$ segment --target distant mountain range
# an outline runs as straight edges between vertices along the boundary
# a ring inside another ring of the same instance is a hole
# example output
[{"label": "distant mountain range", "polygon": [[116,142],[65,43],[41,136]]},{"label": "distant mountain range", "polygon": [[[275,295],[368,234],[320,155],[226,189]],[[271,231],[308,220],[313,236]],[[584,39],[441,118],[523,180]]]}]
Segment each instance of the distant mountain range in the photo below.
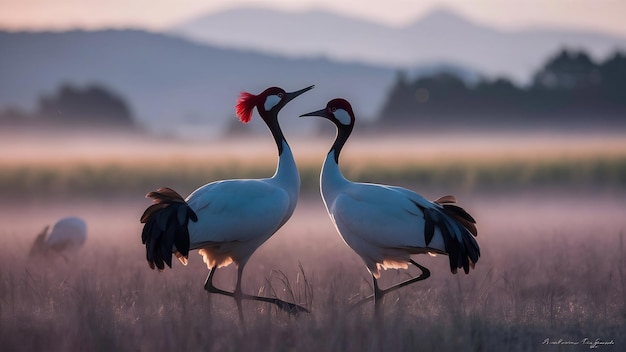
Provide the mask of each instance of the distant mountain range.
[{"label": "distant mountain range", "polygon": [[[219,48],[168,35],[137,30],[100,30],[95,31],[39,32],[0,32],[0,110],[15,107],[22,109],[33,109],[39,96],[54,92],[63,83],[76,85],[99,84],[121,95],[129,104],[139,123],[156,132],[177,134],[214,135],[222,133],[234,118],[234,106],[241,90],[259,93],[268,86],[277,85],[289,91],[316,84],[316,88],[285,108],[285,114],[291,117],[281,119],[287,130],[308,130],[316,123],[311,120],[296,119],[294,115],[319,108],[329,99],[339,96],[352,100],[361,116],[371,118],[377,115],[397,73],[395,68],[363,64],[334,62],[324,58],[294,59],[242,50]],[[421,73],[437,71],[437,65],[414,69]],[[448,66],[462,76],[471,77],[471,73]],[[255,122],[252,128],[266,128]]]},{"label": "distant mountain range", "polygon": [[[0,31],[0,111],[10,108],[32,110],[41,96],[54,92],[63,84],[81,85],[98,84],[122,96],[128,103],[139,124],[159,133],[194,135],[200,138],[222,134],[234,120],[234,108],[239,92],[244,90],[256,93],[273,84],[292,91],[316,83],[316,88],[285,108],[282,120],[286,131],[310,131],[317,122],[294,118],[299,113],[320,108],[329,98],[342,97],[351,100],[360,118],[371,119],[378,115],[400,68],[407,70],[409,78],[444,70],[452,72],[467,81],[477,81],[481,73],[498,74],[525,79],[565,45],[583,48],[594,56],[602,56],[617,48],[626,49],[626,39],[593,33],[542,30],[514,32],[502,32],[472,23],[447,11],[438,11],[410,25],[393,28],[318,11],[295,13],[256,9],[239,9],[205,16],[180,24],[165,34],[132,29],[116,30],[45,32],[16,32]],[[251,128],[262,129],[266,128],[254,118]]]},{"label": "distant mountain range", "polygon": [[[218,134],[222,132],[230,119],[234,119],[234,108],[240,91],[259,93],[268,86],[277,85],[289,91],[299,89],[317,83],[319,88],[308,94],[311,100],[307,101],[307,94],[298,99],[298,107],[291,115],[317,108],[324,99],[337,95],[349,95],[373,115],[382,103],[386,91],[394,76],[394,69],[360,65],[334,63],[324,59],[296,60],[235,50],[223,49],[197,44],[175,37],[135,30],[107,30],[94,32],[76,31],[53,33],[18,33],[0,32],[0,108],[12,106],[31,108],[39,96],[56,90],[61,83],[84,84],[99,83],[123,96],[130,104],[134,114],[142,124],[155,131],[175,134],[180,132]],[[292,115],[293,124],[302,123]]]},{"label": "distant mountain range", "polygon": [[448,10],[437,10],[407,25],[400,27],[391,27],[321,11],[310,11],[297,13],[255,8],[243,8],[205,15],[177,24],[170,31],[200,42],[231,48],[243,48],[293,57],[324,57],[345,62],[358,62],[377,65],[410,67],[435,62],[445,62],[469,68],[491,76],[504,76],[522,83],[528,81],[529,75],[544,63],[548,56],[565,47],[585,50],[597,59],[605,57],[617,49],[626,49],[626,38],[598,33],[572,30],[538,29],[514,31],[502,31],[472,22]]}]

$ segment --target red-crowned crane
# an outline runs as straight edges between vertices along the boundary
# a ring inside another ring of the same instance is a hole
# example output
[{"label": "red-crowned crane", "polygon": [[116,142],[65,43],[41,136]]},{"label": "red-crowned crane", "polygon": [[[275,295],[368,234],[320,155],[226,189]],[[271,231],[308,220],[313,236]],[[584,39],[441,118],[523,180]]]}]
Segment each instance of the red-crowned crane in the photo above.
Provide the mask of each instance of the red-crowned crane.
[{"label": "red-crowned crane", "polygon": [[[317,116],[325,118],[333,122],[337,128],[336,138],[323,164],[320,179],[321,194],[330,217],[336,228],[345,241],[364,261],[372,276],[374,286],[375,312],[377,320],[381,321],[380,304],[384,295],[389,292],[429,277],[430,271],[410,258],[412,254],[435,253],[448,255],[452,274],[462,267],[467,274],[479,259],[480,253],[479,246],[473,237],[477,235],[475,220],[462,208],[455,205],[456,199],[452,196],[446,196],[432,202],[412,191],[400,187],[378,184],[350,182],[342,174],[339,167],[339,155],[353,129],[355,118],[351,105],[345,99],[332,99],[323,110],[308,113],[300,116]],[[380,269],[399,268],[407,269],[410,262],[421,270],[421,275],[386,289],[379,288],[377,280],[380,276]]]},{"label": "red-crowned crane", "polygon": [[64,254],[83,246],[87,238],[87,225],[83,219],[76,217],[65,217],[57,221],[49,232],[49,226],[46,226],[39,235],[35,238],[29,254],[31,256],[47,256],[51,254],[57,254],[67,260]]},{"label": "red-crowned crane", "polygon": [[[257,179],[239,179],[216,181],[202,186],[194,191],[185,199],[169,188],[161,188],[145,196],[153,199],[153,204],[146,209],[140,221],[145,223],[142,234],[142,241],[146,246],[147,259],[150,267],[163,270],[165,265],[171,266],[172,252],[186,265],[189,250],[198,249],[210,272],[203,288],[209,292],[233,297],[238,307],[239,317],[243,323],[243,316],[241,303],[243,299],[269,302],[284,310],[291,312],[308,311],[303,307],[277,299],[244,294],[241,287],[241,280],[244,267],[254,251],[273,235],[291,216],[296,206],[300,185],[300,177],[292,153],[278,122],[278,113],[288,102],[314,87],[309,87],[289,93],[278,87],[268,88],[258,95],[242,92],[236,106],[236,114],[243,123],[248,123],[255,108],[269,128],[278,149],[278,161],[275,174],[271,178]],[[215,287],[212,282],[216,270],[232,263],[238,266],[236,287],[232,293]]]}]

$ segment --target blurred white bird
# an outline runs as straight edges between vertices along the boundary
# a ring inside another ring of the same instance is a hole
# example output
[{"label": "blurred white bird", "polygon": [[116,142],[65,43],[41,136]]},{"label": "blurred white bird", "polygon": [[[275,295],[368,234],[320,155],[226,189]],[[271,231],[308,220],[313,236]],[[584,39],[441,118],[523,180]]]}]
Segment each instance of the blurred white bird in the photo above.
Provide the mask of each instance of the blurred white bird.
[{"label": "blurred white bird", "polygon": [[[321,173],[321,193],[329,215],[343,239],[364,261],[372,276],[374,287],[374,295],[366,299],[375,298],[375,311],[378,321],[382,320],[379,307],[383,297],[387,293],[415,282],[429,278],[430,271],[409,257],[414,254],[437,253],[449,255],[451,273],[456,273],[458,268],[463,268],[466,274],[478,260],[480,255],[479,247],[474,238],[477,234],[475,220],[463,209],[453,204],[457,200],[452,196],[445,196],[433,202],[408,189],[388,185],[351,182],[344,177],[339,168],[339,155],[353,129],[355,118],[351,105],[345,99],[334,99],[328,102],[326,108],[302,115],[323,117],[333,122],[337,128],[337,136],[325,160]],[[410,262],[422,271],[421,275],[386,289],[380,289],[377,281],[380,276],[380,269],[397,268],[407,269]]]},{"label": "blurred white bird", "polygon": [[[248,123],[255,108],[270,130],[278,149],[278,162],[275,174],[271,178],[255,179],[240,179],[217,181],[201,186],[184,199],[176,192],[168,188],[162,188],[148,194],[154,204],[147,208],[140,220],[145,224],[141,238],[146,247],[147,259],[151,268],[164,269],[164,265],[171,266],[172,251],[186,265],[189,249],[198,249],[210,272],[203,287],[210,293],[223,294],[234,298],[238,308],[240,320],[244,322],[241,304],[242,298],[272,303],[289,312],[308,311],[303,307],[277,299],[243,294],[241,287],[241,278],[245,265],[255,250],[274,234],[291,216],[295,208],[300,188],[300,177],[290,148],[283,134],[278,121],[278,113],[289,101],[314,87],[310,86],[295,92],[285,92],[282,88],[272,87],[257,95],[242,93],[236,107],[237,114],[242,122]],[[237,280],[234,293],[215,288],[212,281],[215,270],[232,263],[238,265]]]},{"label": "blurred white bird", "polygon": [[44,256],[52,254],[59,254],[67,261],[66,253],[79,248],[83,246],[87,238],[87,226],[85,221],[77,217],[67,217],[59,220],[55,223],[50,231],[47,225],[35,239],[29,254],[31,256]]}]

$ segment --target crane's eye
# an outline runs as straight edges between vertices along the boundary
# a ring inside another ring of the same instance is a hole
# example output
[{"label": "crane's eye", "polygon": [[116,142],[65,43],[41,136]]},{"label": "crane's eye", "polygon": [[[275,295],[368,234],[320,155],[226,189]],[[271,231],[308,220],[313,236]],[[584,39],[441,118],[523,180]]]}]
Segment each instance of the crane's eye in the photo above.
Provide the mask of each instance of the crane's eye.
[{"label": "crane's eye", "polygon": [[284,97],[284,93],[280,92],[277,94],[280,99],[282,99]]},{"label": "crane's eye", "polygon": [[331,109],[331,113],[332,111],[333,113],[338,109],[336,107],[332,107]]}]

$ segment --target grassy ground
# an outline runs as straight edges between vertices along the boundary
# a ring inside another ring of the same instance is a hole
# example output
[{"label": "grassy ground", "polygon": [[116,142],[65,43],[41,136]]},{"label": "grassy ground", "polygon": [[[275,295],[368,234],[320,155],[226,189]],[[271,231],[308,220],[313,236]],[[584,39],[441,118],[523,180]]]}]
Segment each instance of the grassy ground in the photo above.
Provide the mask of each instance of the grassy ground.
[{"label": "grassy ground", "polygon": [[[79,350],[107,351],[194,350],[236,351],[251,350],[280,351],[371,351],[379,350],[410,351],[485,351],[588,350],[585,341],[613,341],[614,345],[599,346],[601,350],[618,351],[626,345],[623,333],[626,316],[626,247],[623,234],[626,224],[619,216],[624,201],[613,198],[586,198],[587,204],[576,203],[577,197],[552,198],[540,194],[518,199],[502,196],[477,196],[468,204],[479,220],[482,257],[475,270],[468,275],[451,275],[445,257],[416,256],[417,261],[433,270],[432,278],[388,295],[385,302],[385,325],[375,325],[371,303],[352,310],[352,304],[372,291],[364,265],[338,238],[317,198],[303,198],[292,220],[255,254],[244,272],[244,290],[304,304],[312,313],[293,317],[263,303],[245,303],[246,331],[239,326],[235,304],[229,297],[208,297],[201,287],[208,271],[194,252],[187,268],[175,262],[174,268],[160,273],[148,269],[140,242],[138,217],[144,203],[121,198],[104,202],[76,200],[56,209],[53,201],[22,204],[11,209],[9,204],[3,205],[3,254],[0,259],[0,341],[5,351],[56,351]],[[26,253],[40,222],[71,212],[84,215],[90,225],[88,245],[66,261],[58,257],[49,261],[27,258]],[[234,288],[235,268],[224,268],[216,274],[216,285],[229,289]],[[407,278],[408,272],[391,270],[383,273],[384,286]],[[601,203],[606,212],[594,216],[588,212]],[[561,345],[544,345],[562,340]],[[579,343],[568,347],[565,342]]]}]

